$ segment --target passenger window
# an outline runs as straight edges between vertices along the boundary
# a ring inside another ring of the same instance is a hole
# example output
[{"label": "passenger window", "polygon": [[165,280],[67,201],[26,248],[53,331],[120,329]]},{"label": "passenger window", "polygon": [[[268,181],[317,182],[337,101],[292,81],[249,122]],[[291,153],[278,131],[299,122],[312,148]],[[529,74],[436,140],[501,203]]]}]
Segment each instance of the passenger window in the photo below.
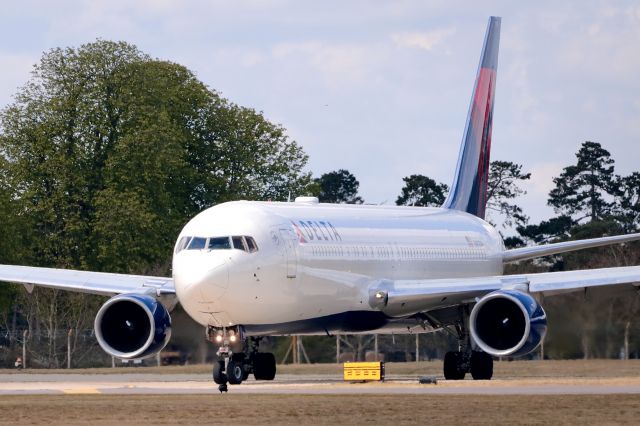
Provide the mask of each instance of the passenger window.
[{"label": "passenger window", "polygon": [[187,249],[190,250],[201,250],[205,248],[206,244],[206,238],[196,237],[194,237],[189,244]]},{"label": "passenger window", "polygon": [[230,237],[213,237],[209,239],[208,249],[212,250],[227,249],[231,249]]},{"label": "passenger window", "polygon": [[249,252],[252,253],[257,251],[258,249],[257,245],[253,237],[247,236],[245,236],[245,241]]},{"label": "passenger window", "polygon": [[176,246],[175,253],[177,253],[185,249],[187,246],[189,242],[192,237],[188,236],[185,236],[181,238]]},{"label": "passenger window", "polygon": [[248,251],[247,247],[245,246],[244,239],[242,236],[232,236],[233,247],[234,249],[238,249],[244,251]]}]

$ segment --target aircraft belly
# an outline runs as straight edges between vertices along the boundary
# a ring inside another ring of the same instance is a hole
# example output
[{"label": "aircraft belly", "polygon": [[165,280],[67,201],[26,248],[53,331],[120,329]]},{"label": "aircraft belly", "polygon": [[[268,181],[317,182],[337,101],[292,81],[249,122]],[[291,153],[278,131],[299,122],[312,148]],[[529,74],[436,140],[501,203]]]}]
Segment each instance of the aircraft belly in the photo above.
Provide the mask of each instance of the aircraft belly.
[{"label": "aircraft belly", "polygon": [[224,309],[230,316],[229,321],[235,324],[269,324],[290,322],[331,315],[348,311],[371,310],[368,301],[368,288],[370,281],[369,277],[334,270],[300,267],[296,277],[287,278],[285,267],[277,267],[270,270],[265,268],[255,278],[252,273],[249,279],[231,279],[228,291],[220,302]]},{"label": "aircraft belly", "polygon": [[[229,313],[229,322],[236,324],[262,326],[294,323],[284,328],[295,328],[300,321],[302,328],[311,330],[315,327],[339,327],[333,332],[346,331],[355,326],[347,325],[347,329],[340,328],[344,318],[338,320],[335,316],[344,316],[347,312],[356,313],[364,318],[371,314],[380,314],[369,305],[369,287],[381,279],[358,272],[365,272],[365,268],[361,271],[344,271],[319,267],[301,266],[296,278],[284,278],[285,270],[277,272],[279,279],[272,278],[268,280],[272,285],[267,287],[251,281],[231,283],[234,291],[229,291],[224,300],[224,310]],[[471,276],[494,275],[501,273],[501,263],[491,261],[477,262],[452,262],[413,263],[400,266],[396,273],[396,279],[414,279],[463,278]],[[384,327],[387,323],[376,317],[367,319],[378,327]],[[328,320],[314,320],[319,318],[330,318]],[[347,316],[347,324],[352,316]]]}]

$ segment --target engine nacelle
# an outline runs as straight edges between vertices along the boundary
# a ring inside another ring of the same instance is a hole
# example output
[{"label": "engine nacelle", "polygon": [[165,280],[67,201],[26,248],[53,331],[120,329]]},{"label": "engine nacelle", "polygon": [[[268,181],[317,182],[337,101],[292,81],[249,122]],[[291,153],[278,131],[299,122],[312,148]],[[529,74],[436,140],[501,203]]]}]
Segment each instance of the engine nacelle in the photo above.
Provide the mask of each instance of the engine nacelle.
[{"label": "engine nacelle", "polygon": [[470,327],[471,335],[476,344],[485,352],[493,356],[521,356],[530,353],[543,341],[547,327],[546,315],[541,305],[529,294],[515,290],[500,290],[491,293],[480,299],[473,309],[470,315]]},{"label": "engine nacelle", "polygon": [[109,299],[100,309],[96,316],[94,326],[97,339],[99,344],[109,355],[124,359],[135,359],[148,357],[157,354],[169,341],[171,334],[171,319],[165,307],[151,296],[135,294],[122,294]]}]

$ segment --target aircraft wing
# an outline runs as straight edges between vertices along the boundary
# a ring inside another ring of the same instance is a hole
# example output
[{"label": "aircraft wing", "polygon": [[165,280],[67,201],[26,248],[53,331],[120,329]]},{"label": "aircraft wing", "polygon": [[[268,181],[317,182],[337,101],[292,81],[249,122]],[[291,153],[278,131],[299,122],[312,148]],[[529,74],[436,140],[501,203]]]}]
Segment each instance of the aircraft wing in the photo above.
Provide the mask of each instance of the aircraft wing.
[{"label": "aircraft wing", "polygon": [[9,265],[0,265],[0,281],[24,284],[28,291],[31,291],[34,285],[65,290],[110,296],[125,293],[133,293],[150,294],[156,296],[175,294],[175,289],[171,278],[121,274],[47,268]]},{"label": "aircraft wing", "polygon": [[534,294],[551,295],[575,291],[595,287],[629,285],[640,286],[640,266],[526,274],[450,279],[381,281],[370,287],[370,305],[393,317],[400,317],[445,307],[474,302],[476,298],[497,290],[518,289]]},{"label": "aircraft wing", "polygon": [[614,244],[640,240],[640,233],[633,233],[624,235],[596,238],[573,241],[568,241],[543,245],[530,247],[526,247],[508,250],[503,253],[503,263],[516,262],[522,260],[540,257],[572,251]]}]

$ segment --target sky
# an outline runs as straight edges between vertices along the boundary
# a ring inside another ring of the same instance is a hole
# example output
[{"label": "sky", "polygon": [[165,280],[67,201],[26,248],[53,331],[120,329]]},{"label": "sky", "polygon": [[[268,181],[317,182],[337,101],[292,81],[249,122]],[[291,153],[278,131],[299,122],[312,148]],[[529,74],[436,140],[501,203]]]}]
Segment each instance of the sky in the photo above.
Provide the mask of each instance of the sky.
[{"label": "sky", "polygon": [[127,41],[153,57],[180,63],[194,72],[200,80],[236,104],[262,111],[269,120],[281,124],[310,157],[307,169],[316,176],[342,168],[350,170],[360,182],[360,195],[369,203],[393,204],[401,191],[404,176],[424,174],[440,182],[451,184],[488,17],[502,16],[502,25],[492,142],[492,160],[514,161],[533,174],[518,202],[534,224],[555,214],[547,204],[548,193],[562,168],[575,163],[575,154],[585,140],[600,142],[616,162],[616,172],[624,176],[640,169],[640,4],[636,1],[471,1],[433,0],[361,1],[249,0],[245,1],[145,0],[39,1],[1,2],[0,8],[0,108],[10,104],[19,87],[29,79],[31,69],[45,51],[58,47],[75,47],[100,39]]}]

